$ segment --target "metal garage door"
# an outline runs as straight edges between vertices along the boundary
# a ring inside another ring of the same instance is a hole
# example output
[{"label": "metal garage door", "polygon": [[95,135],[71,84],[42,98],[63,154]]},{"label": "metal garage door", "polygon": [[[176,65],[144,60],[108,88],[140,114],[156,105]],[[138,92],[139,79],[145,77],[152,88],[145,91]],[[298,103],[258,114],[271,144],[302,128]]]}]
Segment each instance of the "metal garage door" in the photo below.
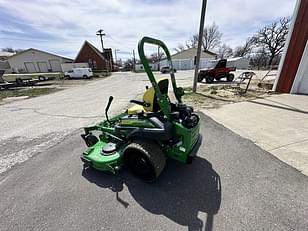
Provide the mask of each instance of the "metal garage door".
[{"label": "metal garage door", "polygon": [[39,62],[37,63],[38,65],[40,73],[41,72],[48,72],[48,67],[46,62]]},{"label": "metal garage door", "polygon": [[27,71],[28,72],[30,73],[37,72],[36,67],[35,69],[35,64],[32,62],[25,62],[24,64]]},{"label": "metal garage door", "polygon": [[51,67],[52,71],[55,72],[60,72],[62,71],[61,67],[60,60],[56,59],[54,60],[49,60]]}]

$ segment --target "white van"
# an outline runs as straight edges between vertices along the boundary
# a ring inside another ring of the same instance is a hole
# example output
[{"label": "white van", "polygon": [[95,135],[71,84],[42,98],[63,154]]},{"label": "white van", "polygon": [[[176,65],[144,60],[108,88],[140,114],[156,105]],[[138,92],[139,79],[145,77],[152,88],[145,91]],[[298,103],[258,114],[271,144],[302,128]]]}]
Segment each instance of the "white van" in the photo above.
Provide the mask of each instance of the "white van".
[{"label": "white van", "polygon": [[92,69],[90,68],[72,68],[72,70],[70,70],[64,73],[65,78],[70,78],[68,79],[75,78],[91,78],[93,75]]}]

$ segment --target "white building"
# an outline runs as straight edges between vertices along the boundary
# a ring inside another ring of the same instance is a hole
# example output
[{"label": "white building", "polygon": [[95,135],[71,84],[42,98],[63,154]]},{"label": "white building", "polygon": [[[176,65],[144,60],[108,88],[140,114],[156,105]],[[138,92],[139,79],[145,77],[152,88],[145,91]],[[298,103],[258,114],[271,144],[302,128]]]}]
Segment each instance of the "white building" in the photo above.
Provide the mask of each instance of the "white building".
[{"label": "white building", "polygon": [[234,67],[236,67],[238,69],[248,69],[249,64],[249,60],[247,58],[243,57],[234,57],[236,58],[231,58],[227,59],[227,66]]},{"label": "white building", "polygon": [[17,73],[24,73],[47,72],[60,72],[62,71],[61,64],[63,63],[70,62],[74,61],[72,59],[57,55],[53,54],[43,51],[31,48],[16,54],[8,58],[8,61],[10,65],[11,69],[12,72]]},{"label": "white building", "polygon": [[[197,53],[197,48],[190,48],[183,51],[177,53],[171,56],[173,67],[177,70],[187,70],[194,69],[195,65],[195,57]],[[204,68],[208,66],[209,59],[210,60],[214,60],[218,57],[215,53],[208,51],[203,51],[201,52],[200,61],[200,68]],[[167,60],[165,59],[160,62],[160,67],[162,67],[168,65]]]}]

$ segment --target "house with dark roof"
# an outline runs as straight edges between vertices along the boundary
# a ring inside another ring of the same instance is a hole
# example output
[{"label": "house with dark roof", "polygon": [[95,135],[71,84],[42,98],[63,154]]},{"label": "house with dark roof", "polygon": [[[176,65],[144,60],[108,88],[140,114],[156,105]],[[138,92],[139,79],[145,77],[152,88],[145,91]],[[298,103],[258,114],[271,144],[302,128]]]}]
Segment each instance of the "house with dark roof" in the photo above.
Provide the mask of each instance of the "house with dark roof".
[{"label": "house with dark roof", "polygon": [[72,59],[40,50],[32,48],[29,49],[25,50],[9,57],[8,60],[11,70],[11,72],[16,73],[32,73],[41,72],[39,73],[46,72],[62,72],[61,64],[74,61]]},{"label": "house with dark roof", "polygon": [[97,70],[112,71],[113,65],[112,52],[111,48],[104,49],[103,53],[90,43],[87,41],[85,41],[82,46],[75,59],[74,62],[79,63],[88,63],[90,68],[92,68],[94,71]]}]

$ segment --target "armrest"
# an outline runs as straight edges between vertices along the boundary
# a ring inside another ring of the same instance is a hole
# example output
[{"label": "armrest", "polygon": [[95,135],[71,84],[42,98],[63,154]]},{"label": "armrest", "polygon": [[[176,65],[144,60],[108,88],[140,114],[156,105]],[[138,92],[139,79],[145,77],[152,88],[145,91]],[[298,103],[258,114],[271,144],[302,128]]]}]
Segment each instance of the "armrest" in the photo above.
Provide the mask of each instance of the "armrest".
[{"label": "armrest", "polygon": [[130,100],[131,103],[134,103],[145,107],[149,107],[150,105],[151,104],[143,101],[135,100]]}]

